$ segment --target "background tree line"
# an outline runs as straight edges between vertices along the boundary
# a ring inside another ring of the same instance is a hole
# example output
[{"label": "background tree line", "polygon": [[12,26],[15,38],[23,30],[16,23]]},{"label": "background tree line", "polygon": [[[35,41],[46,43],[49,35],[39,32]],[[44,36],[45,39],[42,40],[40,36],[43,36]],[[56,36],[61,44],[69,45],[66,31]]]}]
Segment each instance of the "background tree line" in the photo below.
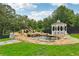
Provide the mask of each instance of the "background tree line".
[{"label": "background tree line", "polygon": [[[54,10],[54,12],[52,12],[52,14],[46,18],[43,19],[43,21],[38,21],[39,24],[41,23],[41,25],[40,26],[38,26],[39,28],[42,29],[42,31],[51,33],[51,24],[55,23],[59,19],[62,22],[66,23],[68,28],[67,29],[68,29],[68,33],[79,33],[79,14],[78,13],[76,14],[74,13],[74,11],[66,7],[67,7],[62,5],[57,8],[56,10]],[[40,27],[41,27],[41,28]]]},{"label": "background tree line", "polygon": [[10,34],[8,33],[13,32],[20,31],[22,29],[32,28],[32,30],[34,30],[38,31],[51,33],[51,24],[52,24],[58,20],[58,19],[65,23],[67,23],[68,28],[68,32],[71,33],[79,33],[79,14],[75,14],[73,10],[67,8],[67,7],[60,5],[62,6],[60,6],[55,10],[53,11],[55,12],[51,12],[52,14],[46,18],[45,18],[42,20],[36,21],[33,19],[29,19],[28,16],[24,16],[16,14],[16,11],[10,6],[9,5],[0,3],[0,35]]}]

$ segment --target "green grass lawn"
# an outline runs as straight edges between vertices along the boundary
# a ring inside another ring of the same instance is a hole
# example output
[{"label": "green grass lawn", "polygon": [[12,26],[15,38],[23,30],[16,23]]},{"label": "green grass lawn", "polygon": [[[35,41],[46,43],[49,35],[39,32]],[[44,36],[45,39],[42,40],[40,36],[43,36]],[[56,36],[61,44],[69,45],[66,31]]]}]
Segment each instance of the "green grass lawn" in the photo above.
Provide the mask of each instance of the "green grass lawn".
[{"label": "green grass lawn", "polygon": [[79,38],[79,34],[70,34],[72,37]]},{"label": "green grass lawn", "polygon": [[[0,55],[7,56],[79,56],[79,44],[65,45],[58,45],[60,46],[54,45],[47,45],[35,44],[29,43],[21,42],[19,43],[11,44],[0,46]],[[71,34],[72,38],[73,37],[79,38],[79,34]],[[10,39],[8,38],[4,39],[0,41],[5,41]]]},{"label": "green grass lawn", "polygon": [[5,39],[0,39],[0,42],[10,40],[10,38],[3,38]]},{"label": "green grass lawn", "polygon": [[9,56],[42,56],[40,55],[45,56],[73,56],[71,55],[75,56],[79,56],[79,44],[67,45],[55,46],[57,45],[45,45],[35,44],[29,43],[22,42],[18,43],[12,44],[1,46],[0,47],[0,55]]}]

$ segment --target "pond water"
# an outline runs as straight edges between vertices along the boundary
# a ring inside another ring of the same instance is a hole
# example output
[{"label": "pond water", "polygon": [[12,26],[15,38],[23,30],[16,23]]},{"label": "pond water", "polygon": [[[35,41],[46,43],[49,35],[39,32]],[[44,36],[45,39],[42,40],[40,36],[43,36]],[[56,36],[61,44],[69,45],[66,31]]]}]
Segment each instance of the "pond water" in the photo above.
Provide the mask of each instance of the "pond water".
[{"label": "pond water", "polygon": [[56,40],[57,38],[58,37],[54,37],[44,36],[35,36],[31,38],[33,39],[44,40]]}]

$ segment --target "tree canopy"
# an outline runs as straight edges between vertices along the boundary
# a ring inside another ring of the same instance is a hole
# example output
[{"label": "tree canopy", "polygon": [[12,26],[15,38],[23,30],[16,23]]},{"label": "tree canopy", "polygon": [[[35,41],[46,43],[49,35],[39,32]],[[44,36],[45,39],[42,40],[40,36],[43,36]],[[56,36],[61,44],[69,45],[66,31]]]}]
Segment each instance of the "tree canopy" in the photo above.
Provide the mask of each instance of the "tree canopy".
[{"label": "tree canopy", "polygon": [[28,28],[32,28],[33,30],[46,32],[51,33],[51,24],[52,24],[58,20],[58,19],[65,23],[67,23],[68,28],[68,32],[70,33],[74,33],[72,32],[77,33],[79,33],[79,14],[75,14],[73,10],[70,9],[65,6],[61,6],[63,5],[59,6],[56,10],[53,11],[55,12],[51,12],[52,14],[46,18],[45,18],[42,20],[36,21],[33,19],[28,18],[28,16],[26,15],[24,16],[16,14],[16,11],[10,6],[9,5],[0,3],[0,35],[9,34],[10,32],[14,32],[18,31],[22,29]]},{"label": "tree canopy", "polygon": [[79,14],[75,14],[73,10],[70,9],[65,6],[62,5],[60,6],[55,10],[54,9],[54,13],[53,11],[52,14],[46,18],[44,18],[42,24],[44,25],[42,27],[44,28],[45,32],[50,32],[51,30],[51,24],[55,23],[58,19],[59,20],[62,22],[66,23],[68,28],[68,32],[71,33],[77,33],[75,32],[79,33]]}]

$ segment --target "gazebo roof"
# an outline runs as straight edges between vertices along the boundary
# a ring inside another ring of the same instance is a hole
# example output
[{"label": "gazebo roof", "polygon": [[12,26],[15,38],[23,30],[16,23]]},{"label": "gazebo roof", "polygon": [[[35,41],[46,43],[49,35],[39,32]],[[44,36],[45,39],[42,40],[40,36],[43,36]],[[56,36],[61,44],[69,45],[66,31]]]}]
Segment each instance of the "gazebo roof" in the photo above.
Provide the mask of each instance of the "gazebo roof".
[{"label": "gazebo roof", "polygon": [[66,23],[64,23],[59,20],[57,20],[57,22],[52,25],[66,25]]}]

